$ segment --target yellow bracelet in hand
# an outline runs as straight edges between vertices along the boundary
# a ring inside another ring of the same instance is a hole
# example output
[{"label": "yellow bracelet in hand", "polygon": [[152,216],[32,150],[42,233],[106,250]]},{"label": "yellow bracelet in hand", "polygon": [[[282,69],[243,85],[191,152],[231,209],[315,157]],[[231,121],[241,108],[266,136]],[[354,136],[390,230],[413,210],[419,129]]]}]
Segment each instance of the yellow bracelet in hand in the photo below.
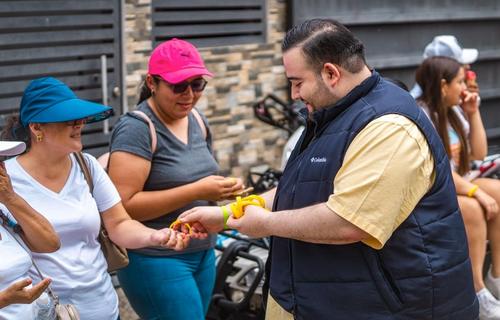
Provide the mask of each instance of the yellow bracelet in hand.
[{"label": "yellow bracelet in hand", "polygon": [[229,206],[232,212],[234,218],[238,219],[239,218],[243,216],[245,207],[249,205],[260,206],[258,207],[265,208],[265,201],[261,196],[255,195],[251,195],[243,198],[239,197],[236,197],[236,202],[229,204]]},{"label": "yellow bracelet in hand", "polygon": [[479,188],[479,186],[475,184],[469,189],[468,193],[467,191],[467,196],[469,197],[473,197]]},{"label": "yellow bracelet in hand", "polygon": [[[174,229],[177,225],[182,224],[180,220],[176,219],[178,220],[173,221],[169,227],[170,229]],[[190,235],[192,233],[192,229],[189,223],[183,223],[184,227],[185,225],[189,232]]]}]

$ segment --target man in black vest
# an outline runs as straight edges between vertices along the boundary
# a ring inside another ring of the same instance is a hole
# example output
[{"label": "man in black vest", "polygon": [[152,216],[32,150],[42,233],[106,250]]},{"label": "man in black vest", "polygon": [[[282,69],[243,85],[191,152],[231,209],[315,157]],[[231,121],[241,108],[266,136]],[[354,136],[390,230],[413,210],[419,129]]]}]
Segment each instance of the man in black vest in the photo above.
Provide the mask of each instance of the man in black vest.
[{"label": "man in black vest", "polygon": [[[458,207],[447,156],[433,127],[408,93],[383,79],[366,65],[363,44],[346,28],[336,21],[325,19],[312,19],[290,29],[283,42],[283,60],[293,99],[301,100],[307,105],[308,119],[306,129],[291,155],[277,189],[263,195],[268,210],[252,205],[246,206],[242,218],[228,218],[226,225],[252,237],[271,237],[268,278],[270,295],[267,301],[266,319],[477,319],[478,305],[474,291],[463,223]],[[199,207],[184,213],[181,217],[183,222],[194,222],[193,229],[204,232],[213,232],[221,229],[227,208]]]}]

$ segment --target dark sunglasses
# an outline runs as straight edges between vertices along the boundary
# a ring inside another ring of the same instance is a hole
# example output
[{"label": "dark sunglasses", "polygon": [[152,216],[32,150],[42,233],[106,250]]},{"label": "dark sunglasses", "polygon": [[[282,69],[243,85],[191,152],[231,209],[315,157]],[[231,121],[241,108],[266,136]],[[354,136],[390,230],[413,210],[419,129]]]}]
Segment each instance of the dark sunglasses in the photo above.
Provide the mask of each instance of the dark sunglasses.
[{"label": "dark sunglasses", "polygon": [[183,93],[188,89],[186,88],[191,87],[192,91],[195,92],[202,92],[205,88],[207,82],[204,78],[199,78],[195,79],[190,82],[186,81],[180,83],[174,84],[169,83],[164,80],[163,79],[158,77],[158,79],[162,81],[168,85],[172,90],[175,94],[179,94]]},{"label": "dark sunglasses", "polygon": [[63,122],[68,126],[72,126],[83,125],[87,123],[87,119],[86,118],[84,119],[80,119],[67,121]]},{"label": "dark sunglasses", "polygon": [[104,120],[114,115],[114,111],[115,110],[111,109],[98,114],[85,118],[74,120],[65,121],[64,123],[68,126],[72,126],[83,125]]}]

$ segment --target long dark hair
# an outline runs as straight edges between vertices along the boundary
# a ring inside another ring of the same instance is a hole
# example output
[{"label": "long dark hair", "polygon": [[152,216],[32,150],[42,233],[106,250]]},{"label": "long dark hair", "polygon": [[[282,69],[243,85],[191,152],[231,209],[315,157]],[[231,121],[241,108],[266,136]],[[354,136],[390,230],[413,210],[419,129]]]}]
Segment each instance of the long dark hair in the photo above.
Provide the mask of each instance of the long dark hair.
[{"label": "long dark hair", "polygon": [[29,150],[31,146],[31,133],[29,127],[24,127],[20,121],[19,116],[13,115],[7,119],[7,123],[2,131],[0,135],[0,140],[15,141],[21,141],[25,142],[26,146],[26,150]]},{"label": "long dark hair", "polygon": [[[138,104],[142,103],[145,100],[151,97],[152,96],[152,92],[148,85],[147,84],[145,79],[142,83],[140,90],[139,99],[137,103]],[[153,75],[151,75],[154,83],[157,85],[159,84],[160,80],[159,76]]]},{"label": "long dark hair", "polygon": [[442,140],[448,154],[451,160],[451,152],[448,129],[448,123],[457,132],[461,144],[460,157],[460,161],[458,165],[458,173],[462,175],[469,171],[469,148],[467,138],[462,124],[458,116],[454,110],[448,106],[443,105],[441,85],[443,79],[448,85],[457,75],[462,65],[452,58],[440,56],[435,56],[426,59],[418,68],[416,72],[416,82],[421,87],[423,94],[418,100],[423,102],[429,109],[431,119],[435,126]]}]

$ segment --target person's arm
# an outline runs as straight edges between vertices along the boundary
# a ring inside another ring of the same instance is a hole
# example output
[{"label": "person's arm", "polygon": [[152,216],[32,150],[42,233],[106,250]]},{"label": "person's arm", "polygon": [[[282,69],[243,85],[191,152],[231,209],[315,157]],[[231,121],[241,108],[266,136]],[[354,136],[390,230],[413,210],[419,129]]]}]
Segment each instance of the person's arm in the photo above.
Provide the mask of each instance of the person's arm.
[{"label": "person's arm", "polygon": [[5,169],[4,163],[0,161],[0,201],[9,211],[23,230],[21,237],[31,251],[36,252],[53,252],[59,249],[60,245],[60,241],[51,224],[40,214],[33,209],[27,202],[14,192],[11,183],[10,178]]},{"label": "person's arm", "polygon": [[[347,244],[362,241],[370,238],[370,235],[350,222],[344,219],[331,210],[325,203],[319,204],[295,210],[290,210],[275,212],[268,212],[261,208],[254,206],[248,206],[243,217],[236,219],[230,217],[227,223],[229,227],[236,229],[243,233],[253,237],[257,237],[276,236],[314,243],[329,244]],[[247,220],[252,222],[247,224]]]},{"label": "person's arm", "polygon": [[[222,231],[224,228],[224,215],[222,207],[212,206],[204,206],[200,207],[195,207],[188,210],[179,215],[179,219],[181,223],[189,223],[192,227],[194,237],[205,237],[207,233],[216,233]],[[272,210],[272,208],[276,191],[276,187],[260,195],[265,200],[265,208],[268,210]],[[230,216],[232,213],[229,205],[224,206]]]},{"label": "person's arm", "polygon": [[[109,176],[117,188],[127,212],[135,219],[141,221],[147,221],[162,216],[167,212],[171,212],[184,206],[196,200],[208,200],[215,201],[231,197],[233,193],[241,189],[243,185],[236,179],[226,178],[219,176],[209,176],[194,182],[174,188],[164,190],[152,191],[143,191],[144,185],[149,175],[151,166],[151,162],[139,156],[123,151],[115,151],[110,155]],[[130,175],[131,171],[135,174]]]},{"label": "person's arm", "polygon": [[118,245],[123,247],[131,249],[154,246],[162,246],[176,250],[182,250],[189,244],[190,237],[167,228],[159,230],[148,228],[138,221],[130,218],[120,200],[119,193],[108,176],[95,158],[90,155],[84,155],[90,175],[92,178],[92,195],[106,230],[111,240]]},{"label": "person's arm", "polygon": [[32,283],[32,279],[24,279],[16,282],[0,292],[0,309],[12,304],[29,304],[36,300],[48,287],[51,281],[50,279],[46,278],[29,288],[26,288]]},{"label": "person's arm", "polygon": [[471,149],[470,155],[472,160],[482,160],[486,157],[488,148],[487,142],[487,138],[483,123],[481,117],[479,110],[473,114],[469,115],[470,131],[469,139],[470,143]]},{"label": "person's arm", "polygon": [[455,172],[452,172],[454,184],[456,189],[457,195],[462,196],[472,197],[476,199],[484,210],[485,211],[486,219],[489,220],[498,214],[499,210],[496,200],[473,183],[465,179]]},{"label": "person's arm", "polygon": [[[296,210],[273,212],[268,210],[272,205],[276,189],[273,189],[261,195],[266,200],[266,209],[254,206],[245,207],[245,214],[240,219],[229,218],[227,224],[229,228],[238,230],[243,233],[252,237],[280,236],[313,243],[334,244],[344,244],[362,241],[371,237],[366,232],[339,216],[323,203]],[[189,210],[180,215],[179,219],[184,223],[191,223],[196,232],[213,233],[221,231],[224,225],[222,210],[218,207],[197,207]],[[230,207],[226,206],[227,210],[231,214]]]},{"label": "person's arm", "polygon": [[487,138],[480,112],[479,107],[478,101],[478,97],[477,93],[472,93],[468,92],[465,96],[461,107],[467,115],[470,126],[469,140],[470,146],[470,154],[471,160],[482,160],[486,157],[488,148],[487,143]]},{"label": "person's arm", "polygon": [[474,187],[474,183],[470,182],[461,176],[456,172],[452,170],[452,175],[457,195],[466,196],[468,195],[469,190],[470,190]]},{"label": "person's arm", "polygon": [[271,213],[254,206],[247,206],[244,216],[238,219],[229,218],[227,225],[251,236],[263,236],[272,235],[290,238],[308,242],[330,244],[344,244],[360,241],[379,250],[391,236],[395,229],[405,220],[432,185],[433,177],[433,160],[427,143],[423,135],[415,124],[402,116],[388,115],[370,122],[354,139],[346,152],[343,163],[334,180],[334,192],[325,203],[316,204],[305,208]]},{"label": "person's arm", "polygon": [[133,249],[154,246],[162,246],[176,250],[182,250],[187,247],[190,238],[184,234],[168,228],[157,230],[144,226],[143,224],[130,218],[124,208],[121,202],[101,213],[105,228],[113,242],[123,247]]}]

